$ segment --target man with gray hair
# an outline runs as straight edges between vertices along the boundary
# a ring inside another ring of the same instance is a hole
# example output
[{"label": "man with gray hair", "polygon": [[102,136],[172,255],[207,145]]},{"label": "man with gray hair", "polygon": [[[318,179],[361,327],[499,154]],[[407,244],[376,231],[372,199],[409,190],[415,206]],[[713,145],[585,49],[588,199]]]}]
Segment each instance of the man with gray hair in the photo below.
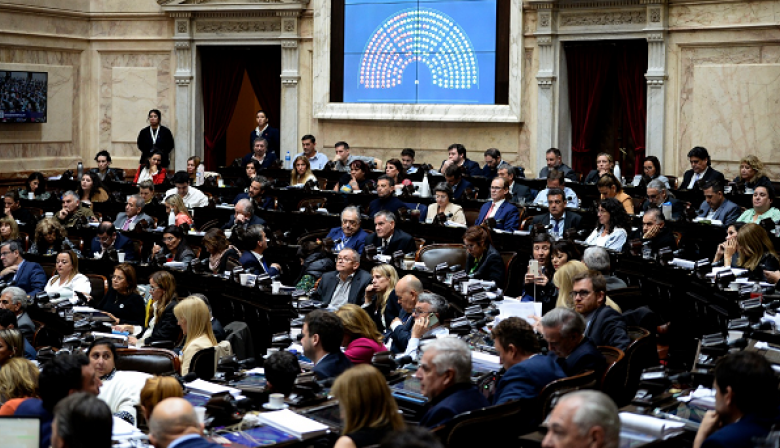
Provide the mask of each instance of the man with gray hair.
[{"label": "man with gray hair", "polygon": [[598,246],[589,246],[585,251],[582,258],[582,262],[588,267],[588,269],[600,272],[605,278],[607,285],[607,291],[609,291],[628,287],[627,284],[621,279],[614,275],[611,275],[611,263],[609,253],[604,247]]},{"label": "man with gray hair", "polygon": [[77,220],[83,217],[91,221],[96,220],[91,208],[81,206],[79,194],[71,190],[65,192],[62,196],[62,209],[57,213],[56,217],[65,228],[72,228]]},{"label": "man with gray hair", "polygon": [[670,228],[666,226],[666,220],[660,208],[651,207],[645,213],[642,218],[642,228],[635,231],[632,235],[632,239],[638,239],[648,246],[652,254],[657,254],[661,249],[668,248],[673,251],[677,249],[677,242]]},{"label": "man with gray hair", "polygon": [[355,250],[358,254],[362,254],[365,244],[365,240],[368,234],[361,227],[361,222],[359,208],[352,206],[348,206],[342,210],[341,217],[341,227],[332,228],[326,237],[336,242],[333,251],[338,252],[345,248],[350,248]]},{"label": "man with gray hair", "polygon": [[407,348],[411,335],[412,328],[415,322],[412,315],[417,304],[419,298],[423,292],[423,284],[418,278],[412,275],[406,275],[397,282],[395,288],[396,301],[389,300],[386,306],[385,313],[385,320],[393,319],[388,326],[390,330],[389,336],[392,340],[391,350],[395,353],[404,353]]},{"label": "man with gray hair", "polygon": [[412,318],[414,319],[414,324],[411,330],[411,335],[404,354],[410,356],[416,361],[419,357],[419,348],[422,339],[430,339],[449,334],[448,329],[441,324],[441,316],[448,306],[446,300],[437,294],[424,292],[420,294],[416,305],[413,310]]},{"label": "man with gray hair", "polygon": [[543,336],[548,344],[549,351],[548,356],[552,357],[554,362],[558,363],[568,376],[573,376],[589,370],[595,371],[597,379],[601,377],[606,368],[606,360],[592,341],[584,335],[586,327],[586,322],[582,315],[572,309],[564,308],[555,308],[544,315],[541,321]]},{"label": "man with gray hair", "polygon": [[118,214],[114,222],[116,229],[124,231],[131,231],[135,229],[136,225],[142,221],[146,221],[148,226],[152,226],[154,222],[153,218],[146,214],[142,211],[145,204],[144,198],[139,194],[128,196],[125,211]]},{"label": "man with gray hair", "polygon": [[567,394],[560,399],[551,413],[547,420],[548,431],[542,443],[542,448],[617,448],[619,444],[619,438],[621,425],[617,405],[603,392],[588,390],[583,390]]},{"label": "man with gray hair", "polygon": [[372,277],[370,273],[360,269],[360,256],[353,248],[343,248],[337,256],[336,270],[324,274],[319,281],[316,289],[311,295],[311,299],[321,301],[333,310],[347,303],[359,305],[363,301],[366,287],[372,283]]},{"label": "man with gray hair", "polygon": [[665,183],[657,178],[648,183],[646,190],[647,200],[643,203],[642,208],[645,212],[651,207],[656,207],[661,208],[664,203],[670,202],[672,207],[672,219],[677,220],[681,218],[685,210],[685,204],[677,199],[670,196]]},{"label": "man with gray hair", "polygon": [[178,448],[221,448],[221,445],[207,441],[202,435],[204,425],[200,422],[192,405],[183,398],[171,397],[162,401],[155,406],[149,422],[149,440],[155,448],[166,448],[174,446]]},{"label": "man with gray hair", "polygon": [[259,217],[255,215],[255,210],[251,200],[246,198],[244,199],[240,199],[236,204],[234,210],[234,215],[230,218],[229,222],[221,228],[225,230],[231,229],[235,226],[241,226],[245,228],[251,225],[265,225],[265,221]]},{"label": "man with gray hair", "polygon": [[0,281],[8,285],[12,283],[24,290],[27,295],[34,295],[43,291],[47,282],[47,277],[44,270],[38,263],[26,261],[22,256],[23,248],[21,244],[17,241],[8,241],[0,244],[0,261],[2,261],[3,268],[0,272]]},{"label": "man with gray hair", "polygon": [[32,343],[35,331],[35,325],[29,316],[26,312],[27,300],[27,295],[25,291],[19,287],[11,287],[4,288],[0,296],[0,309],[7,309],[15,314],[17,321],[16,329],[20,331],[28,342]]},{"label": "man with gray hair", "polygon": [[417,248],[414,240],[412,236],[400,229],[396,229],[395,215],[392,212],[383,210],[376,213],[374,217],[375,229],[375,233],[368,235],[365,240],[365,246],[372,245],[376,246],[378,254],[391,255],[400,249],[404,254],[415,252]]},{"label": "man with gray hair", "polygon": [[429,399],[430,407],[420,421],[420,427],[434,428],[447,422],[461,413],[490,406],[487,400],[471,382],[470,377],[472,364],[471,359],[471,353],[467,344],[462,340],[455,338],[443,338],[434,340],[422,347],[423,355],[416,373],[415,377],[420,379],[421,392]]}]

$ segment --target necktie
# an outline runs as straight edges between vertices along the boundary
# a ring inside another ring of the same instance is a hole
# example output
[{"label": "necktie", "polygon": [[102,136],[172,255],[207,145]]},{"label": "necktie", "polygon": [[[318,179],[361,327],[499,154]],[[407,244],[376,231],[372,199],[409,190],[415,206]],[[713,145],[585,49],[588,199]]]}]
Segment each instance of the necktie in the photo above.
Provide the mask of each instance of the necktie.
[{"label": "necktie", "polygon": [[123,226],[122,225],[122,230],[128,230],[129,228],[129,226],[132,220],[132,218],[127,218]]},{"label": "necktie", "polygon": [[556,236],[560,236],[560,232],[559,228],[560,220],[554,219],[555,223],[554,228],[554,233]]},{"label": "necktie", "polygon": [[490,207],[487,214],[485,215],[485,219],[489,219],[487,218],[491,217],[491,214],[495,206],[495,202],[493,202]]},{"label": "necktie", "polygon": [[383,239],[382,244],[382,251],[383,255],[385,253],[387,249],[388,243],[387,239]]}]

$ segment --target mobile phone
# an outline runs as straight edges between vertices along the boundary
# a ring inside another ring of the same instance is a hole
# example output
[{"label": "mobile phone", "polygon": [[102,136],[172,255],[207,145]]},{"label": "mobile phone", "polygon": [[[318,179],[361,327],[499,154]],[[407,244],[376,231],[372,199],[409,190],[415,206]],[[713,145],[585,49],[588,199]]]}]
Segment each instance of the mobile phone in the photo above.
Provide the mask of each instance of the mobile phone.
[{"label": "mobile phone", "polygon": [[539,263],[538,260],[532,259],[534,260],[530,260],[529,265],[529,273],[533,275],[535,277],[540,277]]},{"label": "mobile phone", "polygon": [[440,322],[435,314],[430,314],[429,320],[428,323],[428,328],[430,328]]}]

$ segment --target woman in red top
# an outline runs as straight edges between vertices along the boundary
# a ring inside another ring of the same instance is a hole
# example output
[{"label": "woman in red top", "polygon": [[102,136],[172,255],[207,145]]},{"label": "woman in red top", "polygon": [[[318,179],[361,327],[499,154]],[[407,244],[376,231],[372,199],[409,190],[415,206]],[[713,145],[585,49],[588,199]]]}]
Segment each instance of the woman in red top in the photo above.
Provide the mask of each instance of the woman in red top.
[{"label": "woman in red top", "polygon": [[346,347],[344,353],[350,360],[353,364],[370,364],[374,354],[379,352],[388,351],[383,342],[383,338],[372,319],[360,306],[353,304],[345,304],[336,311],[336,315],[341,319],[344,329],[344,335],[342,346]]},{"label": "woman in red top", "polygon": [[160,152],[156,151],[145,161],[145,164],[139,165],[133,183],[138,184],[143,181],[150,180],[156,185],[163,183],[165,181],[167,172],[165,168],[161,167],[162,155]]}]

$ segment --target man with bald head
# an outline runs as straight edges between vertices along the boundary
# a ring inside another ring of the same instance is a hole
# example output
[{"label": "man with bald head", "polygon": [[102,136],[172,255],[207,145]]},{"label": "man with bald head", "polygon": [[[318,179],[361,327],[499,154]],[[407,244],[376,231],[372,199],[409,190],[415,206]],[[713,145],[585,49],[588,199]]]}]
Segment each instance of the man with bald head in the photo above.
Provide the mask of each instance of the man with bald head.
[{"label": "man with bald head", "polygon": [[183,398],[173,397],[162,401],[154,407],[149,424],[149,439],[155,448],[217,448],[222,446],[205,440],[202,436],[204,426],[199,420],[192,405]]},{"label": "man with bald head", "polygon": [[399,317],[393,318],[389,326],[390,333],[389,336],[393,341],[391,349],[394,353],[404,353],[411,337],[411,332],[414,322],[412,315],[417,304],[418,297],[423,293],[423,286],[421,281],[416,277],[412,275],[407,275],[399,280],[396,284],[395,292],[398,299],[396,304],[392,304],[389,300],[386,309],[386,321],[388,313]]}]

